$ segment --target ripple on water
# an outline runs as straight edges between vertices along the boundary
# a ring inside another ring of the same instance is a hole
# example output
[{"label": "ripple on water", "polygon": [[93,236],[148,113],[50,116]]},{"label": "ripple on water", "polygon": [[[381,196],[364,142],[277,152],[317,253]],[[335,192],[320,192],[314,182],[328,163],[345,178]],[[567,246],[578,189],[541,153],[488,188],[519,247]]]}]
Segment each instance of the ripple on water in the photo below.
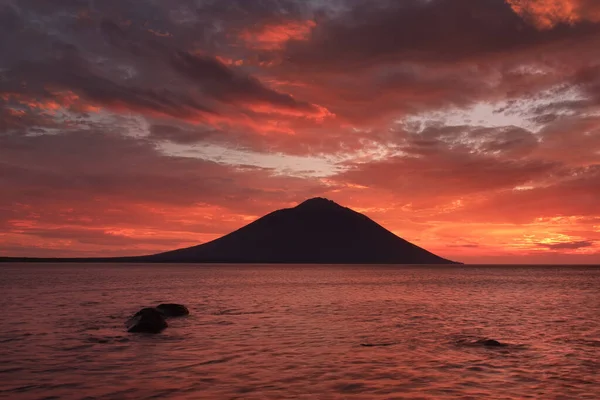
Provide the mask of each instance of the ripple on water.
[{"label": "ripple on water", "polygon": [[248,315],[263,314],[266,312],[262,311],[246,311],[235,309],[227,309],[223,310],[220,310],[213,313],[215,315]]},{"label": "ripple on water", "polygon": [[385,343],[361,343],[360,346],[365,347],[387,347],[392,346],[397,344],[399,343],[389,343],[383,342]]}]

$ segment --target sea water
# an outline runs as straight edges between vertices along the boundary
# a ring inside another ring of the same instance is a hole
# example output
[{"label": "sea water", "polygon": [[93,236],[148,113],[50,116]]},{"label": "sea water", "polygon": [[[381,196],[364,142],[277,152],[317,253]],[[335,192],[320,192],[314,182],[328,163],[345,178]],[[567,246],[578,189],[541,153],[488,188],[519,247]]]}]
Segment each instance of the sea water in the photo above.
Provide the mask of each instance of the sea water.
[{"label": "sea water", "polygon": [[[0,397],[10,399],[285,399],[479,399],[483,398],[600,399],[600,267],[453,266],[449,267],[421,266],[179,265],[27,264],[1,264],[0,269],[0,297],[3,313],[0,328]],[[141,308],[163,302],[183,303],[190,309],[190,317],[169,320],[169,327],[159,335],[126,333],[124,321]],[[495,339],[507,346],[493,347],[481,345],[480,339]]]}]

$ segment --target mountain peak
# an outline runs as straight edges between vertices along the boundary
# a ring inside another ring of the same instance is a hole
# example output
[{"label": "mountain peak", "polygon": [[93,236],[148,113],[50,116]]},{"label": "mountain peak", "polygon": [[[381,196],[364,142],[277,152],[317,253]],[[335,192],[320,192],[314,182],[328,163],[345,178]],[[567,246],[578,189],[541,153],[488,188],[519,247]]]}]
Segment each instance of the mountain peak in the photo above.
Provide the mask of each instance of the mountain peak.
[{"label": "mountain peak", "polygon": [[306,200],[295,207],[295,208],[306,209],[327,209],[335,207],[336,208],[341,208],[343,207],[333,201],[326,198],[320,197],[317,197]]},{"label": "mountain peak", "polygon": [[333,264],[447,264],[453,262],[435,255],[397,236],[366,216],[325,198],[317,197],[306,200],[295,207],[275,211],[231,233],[213,241],[200,245],[145,257],[144,260],[155,262],[255,263]]},{"label": "mountain peak", "polygon": [[[195,246],[147,256],[112,258],[94,258],[87,261],[128,262],[151,262],[220,263],[250,263],[311,264],[455,264],[455,262],[440,257],[401,238],[364,215],[325,198],[317,197],[306,200],[295,207],[277,210],[239,229],[213,241]],[[46,261],[86,261],[85,259],[46,259]]]}]

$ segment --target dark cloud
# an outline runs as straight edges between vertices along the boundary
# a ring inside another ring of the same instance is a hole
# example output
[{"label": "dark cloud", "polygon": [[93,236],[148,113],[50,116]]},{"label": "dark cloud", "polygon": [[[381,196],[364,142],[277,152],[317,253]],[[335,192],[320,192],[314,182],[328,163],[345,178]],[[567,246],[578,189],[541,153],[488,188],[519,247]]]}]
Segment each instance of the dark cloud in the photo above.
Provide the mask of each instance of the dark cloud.
[{"label": "dark cloud", "polygon": [[17,30],[21,27],[23,23],[22,19],[17,10],[13,5],[9,4],[0,5],[0,32],[5,33],[11,33]]},{"label": "dark cloud", "polygon": [[[524,20],[503,0],[411,0],[399,2],[345,2],[344,10],[319,19],[308,40],[289,41],[283,55],[275,51],[273,57],[283,62],[273,69],[285,79],[307,82],[309,87],[293,89],[307,99],[309,93],[319,98],[321,105],[355,125],[370,125],[409,114],[450,107],[467,107],[480,102],[502,101],[519,98],[534,98],[537,93],[569,85],[578,68],[598,64],[593,50],[600,45],[600,24],[585,23],[556,26],[552,29],[541,30]],[[535,121],[542,124],[554,117],[547,113]],[[570,106],[589,107],[589,101],[571,102]],[[581,90],[595,92],[592,85]]]},{"label": "dark cloud", "polygon": [[288,48],[287,56],[291,63],[312,67],[351,65],[355,67],[388,61],[454,62],[524,51],[534,46],[540,46],[560,40],[581,40],[599,33],[600,26],[584,24],[571,27],[558,25],[555,29],[541,31],[523,21],[504,0],[408,0],[400,2],[385,2],[378,7],[369,2],[357,2],[348,12],[340,14],[334,19],[320,21],[309,42],[293,42]]},{"label": "dark cloud", "polygon": [[477,248],[481,247],[480,245],[476,244],[458,244],[454,245],[448,245],[448,247],[455,248]]},{"label": "dark cloud", "polygon": [[[297,100],[290,95],[268,88],[244,71],[227,66],[211,55],[192,54],[184,45],[173,40],[165,40],[139,27],[140,15],[135,21],[123,20],[122,14],[118,22],[109,18],[114,12],[98,15],[98,10],[91,10],[89,27],[76,27],[83,32],[69,32],[71,28],[58,24],[62,17],[42,8],[42,11],[51,14],[35,16],[47,19],[60,34],[51,34],[42,30],[31,20],[9,27],[13,34],[12,43],[19,43],[19,47],[0,63],[0,93],[16,93],[56,101],[55,89],[71,91],[87,102],[117,112],[133,112],[152,117],[165,116],[197,122],[207,120],[228,123],[248,119],[248,115],[260,119],[255,112],[258,105],[268,112],[279,109],[294,110],[300,115],[318,114],[320,110],[309,103]],[[72,24],[80,18],[78,14],[71,14]],[[94,34],[95,27],[102,35]]]},{"label": "dark cloud", "polygon": [[[104,229],[97,229],[64,227],[54,228],[45,227],[41,228],[38,227],[22,228],[20,233],[43,239],[60,240],[68,240],[76,237],[79,244],[90,244],[98,246],[104,246],[116,248],[123,247],[126,249],[130,249],[139,244],[150,245],[155,245],[165,247],[172,245],[173,239],[162,237],[147,237],[137,238],[108,232]],[[191,241],[190,245],[196,244]]]},{"label": "dark cloud", "polygon": [[254,102],[270,104],[274,106],[293,109],[297,108],[309,111],[317,111],[310,104],[296,101],[293,97],[267,88],[254,78],[237,73],[216,59],[209,57],[193,55],[187,52],[178,51],[172,55],[171,63],[174,69],[201,86],[204,91],[220,101],[231,102]]},{"label": "dark cloud", "polygon": [[556,244],[552,244],[540,243],[539,245],[547,248],[551,250],[573,250],[590,247],[594,245],[594,242],[590,241],[575,241],[577,242],[560,243]]}]

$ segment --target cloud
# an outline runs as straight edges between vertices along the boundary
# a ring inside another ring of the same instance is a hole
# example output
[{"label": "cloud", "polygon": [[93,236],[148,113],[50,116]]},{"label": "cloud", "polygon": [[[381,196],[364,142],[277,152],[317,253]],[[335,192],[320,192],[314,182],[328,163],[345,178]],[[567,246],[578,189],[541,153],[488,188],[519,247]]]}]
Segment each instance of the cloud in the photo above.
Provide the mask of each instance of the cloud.
[{"label": "cloud", "polygon": [[159,152],[151,141],[123,136],[116,132],[106,129],[102,131],[76,130],[58,135],[46,135],[30,136],[8,135],[0,136],[2,167],[4,184],[15,189],[4,201],[31,202],[37,203],[41,200],[36,196],[42,192],[53,193],[52,199],[64,201],[82,199],[105,198],[117,201],[190,206],[199,202],[217,203],[234,207],[237,201],[259,192],[264,202],[265,188],[278,181],[281,189],[287,187],[286,182],[305,182],[300,178],[271,177],[271,171],[259,168],[239,168],[194,158],[165,156]]},{"label": "cloud", "polygon": [[575,241],[577,242],[572,242],[552,244],[540,243],[540,246],[544,246],[551,250],[575,250],[583,248],[587,248],[593,246],[595,242],[589,241]]},{"label": "cloud", "polygon": [[[600,24],[586,24],[542,30],[528,24],[502,0],[436,0],[424,2],[416,0],[391,3],[352,2],[342,11],[321,17],[307,40],[289,42],[283,52],[273,55],[282,62],[270,69],[286,81],[303,81],[306,85],[287,88],[305,98],[317,97],[321,104],[343,121],[355,126],[378,126],[403,116],[453,107],[471,107],[477,104],[511,100],[534,99],[538,93],[571,86],[578,68],[594,64],[593,49],[600,45]],[[583,83],[578,89],[595,93],[594,87]],[[544,58],[533,56],[536,51],[544,51]],[[580,106],[590,105],[581,99]]]},{"label": "cloud", "polygon": [[582,21],[600,22],[600,4],[594,0],[506,0],[511,6],[516,13],[531,21],[540,29],[550,29],[559,24],[569,24],[573,25]]},{"label": "cloud", "polygon": [[[219,61],[216,55],[200,53],[193,49],[182,49],[185,43],[158,37],[133,21],[114,20],[111,14],[99,15],[91,13],[88,27],[78,25],[79,14],[70,15],[75,25],[69,28],[79,32],[77,37],[59,24],[64,17],[51,13],[43,17],[64,34],[52,36],[38,29],[32,21],[21,20],[22,26],[9,26],[15,43],[20,43],[0,65],[0,92],[5,96],[17,95],[26,102],[35,101],[65,106],[57,93],[68,92],[79,98],[79,105],[89,108],[100,107],[118,113],[134,112],[152,118],[173,118],[194,123],[200,122],[249,128],[256,131],[269,130],[269,123],[262,123],[274,113],[293,118],[310,118],[321,119],[332,115],[324,108],[267,87],[247,72],[227,66]],[[114,63],[105,63],[106,59],[113,59]],[[93,34],[94,27],[101,35]]]},{"label": "cloud", "polygon": [[457,244],[455,245],[448,245],[448,247],[459,248],[467,248],[471,249],[474,248],[478,248],[481,246],[477,244]]},{"label": "cloud", "polygon": [[247,28],[240,33],[240,37],[249,47],[264,50],[276,50],[284,48],[288,41],[295,40],[306,40],[309,38],[311,31],[316,25],[315,21],[309,20],[304,21],[289,21],[281,22],[276,24],[266,25],[259,28]]},{"label": "cloud", "polygon": [[0,226],[13,242],[29,236],[29,244],[47,248],[62,248],[66,255],[70,247],[95,243],[95,249],[116,244],[121,236],[121,246],[140,245],[138,252],[176,247],[181,245],[201,242],[238,227],[282,204],[292,204],[303,199],[308,194],[321,193],[322,185],[307,179],[274,175],[273,171],[261,168],[229,166],[199,159],[163,155],[150,140],[124,136],[118,133],[120,126],[93,130],[73,130],[57,135],[46,134],[31,136],[14,134],[0,135],[0,184],[11,189],[4,193],[0,207]]},{"label": "cloud", "polygon": [[253,104],[260,104],[268,106],[275,110],[279,109],[297,111],[299,115],[308,114],[316,114],[322,111],[310,103],[296,101],[291,95],[278,92],[264,86],[257,79],[237,73],[229,67],[214,58],[195,55],[186,52],[178,51],[171,57],[171,64],[176,71],[185,76],[195,83],[201,86],[203,92],[217,100],[230,103]]},{"label": "cloud", "polygon": [[532,47],[546,45],[558,40],[582,40],[598,33],[598,26],[575,26],[568,29],[559,27],[553,30],[541,31],[524,23],[504,0],[434,0],[430,1],[409,0],[401,2],[386,2],[374,7],[371,2],[358,2],[346,11],[318,22],[309,40],[289,43],[286,54],[290,63],[321,68],[346,64],[355,67],[365,67],[373,64],[400,60],[444,63],[479,60],[489,57],[503,57],[510,56],[509,52],[521,53]]},{"label": "cloud", "polygon": [[402,197],[413,203],[429,203],[475,195],[492,191],[510,190],[517,186],[546,177],[559,167],[557,163],[526,158],[538,145],[532,134],[521,129],[475,129],[467,126],[451,127],[429,128],[419,132],[404,132],[404,138],[398,141],[398,155],[381,160],[349,165],[349,169],[336,177],[341,181],[369,187],[377,187],[396,192]]},{"label": "cloud", "polygon": [[160,140],[165,140],[180,144],[192,144],[204,141],[214,135],[223,134],[222,132],[218,132],[208,127],[203,128],[199,127],[194,128],[188,127],[181,127],[173,125],[155,124],[150,127],[149,139]]},{"label": "cloud", "polygon": [[598,215],[594,198],[600,194],[600,170],[596,166],[580,169],[570,170],[563,176],[556,176],[555,179],[541,186],[497,193],[486,200],[478,203],[462,214],[463,218],[519,223],[530,222],[540,217],[577,216],[588,216],[592,217]]}]

